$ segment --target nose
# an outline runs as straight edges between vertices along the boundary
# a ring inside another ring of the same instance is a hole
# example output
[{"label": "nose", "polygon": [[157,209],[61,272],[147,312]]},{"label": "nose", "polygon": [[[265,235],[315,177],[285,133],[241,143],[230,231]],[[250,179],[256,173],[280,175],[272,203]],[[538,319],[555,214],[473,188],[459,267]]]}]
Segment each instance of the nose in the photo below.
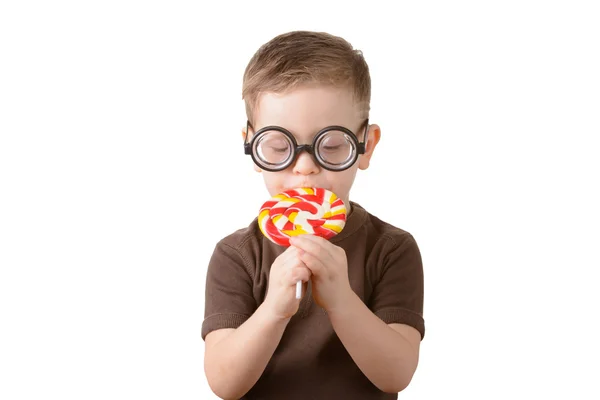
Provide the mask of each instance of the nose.
[{"label": "nose", "polygon": [[306,151],[300,151],[295,162],[293,166],[293,172],[298,174],[305,175],[315,174],[319,172],[319,167],[313,157],[310,153],[309,149],[305,148]]}]

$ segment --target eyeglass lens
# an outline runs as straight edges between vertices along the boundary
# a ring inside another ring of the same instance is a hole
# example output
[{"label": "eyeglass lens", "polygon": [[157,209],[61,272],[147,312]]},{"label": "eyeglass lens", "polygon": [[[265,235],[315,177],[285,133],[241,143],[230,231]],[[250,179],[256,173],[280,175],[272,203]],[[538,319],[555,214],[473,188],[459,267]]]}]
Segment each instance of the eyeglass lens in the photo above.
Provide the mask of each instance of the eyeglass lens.
[{"label": "eyeglass lens", "polygon": [[[333,168],[343,167],[347,163],[352,160],[356,151],[354,143],[351,139],[345,132],[332,130],[321,136],[315,145],[315,155],[320,162],[325,163],[328,167]],[[288,136],[278,131],[268,131],[262,133],[258,139],[256,145],[253,150],[257,159],[267,167],[275,167],[289,162],[294,152],[294,144]]]}]

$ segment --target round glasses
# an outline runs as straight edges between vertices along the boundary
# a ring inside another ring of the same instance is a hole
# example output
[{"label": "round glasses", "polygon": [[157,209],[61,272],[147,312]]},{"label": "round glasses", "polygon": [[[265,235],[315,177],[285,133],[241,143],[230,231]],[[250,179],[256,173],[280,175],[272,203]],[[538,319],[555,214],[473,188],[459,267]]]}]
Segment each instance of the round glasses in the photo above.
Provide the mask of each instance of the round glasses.
[{"label": "round glasses", "polygon": [[[341,126],[329,126],[318,132],[314,138],[312,144],[299,145],[293,135],[287,129],[277,126],[268,126],[261,129],[255,134],[249,143],[244,142],[245,154],[251,155],[254,163],[263,169],[272,172],[284,170],[294,163],[300,153],[305,150],[311,155],[321,167],[331,171],[342,171],[351,167],[356,161],[359,155],[365,153],[365,142],[368,129],[368,119],[365,123],[364,141],[359,143],[355,134],[348,129]],[[251,124],[247,121],[246,138]]]}]

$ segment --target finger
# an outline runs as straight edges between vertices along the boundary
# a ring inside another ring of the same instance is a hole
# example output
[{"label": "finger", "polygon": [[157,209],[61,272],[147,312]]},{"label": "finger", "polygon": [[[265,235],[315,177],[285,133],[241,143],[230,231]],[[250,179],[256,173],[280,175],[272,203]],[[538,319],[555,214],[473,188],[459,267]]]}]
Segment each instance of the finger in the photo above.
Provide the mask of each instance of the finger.
[{"label": "finger", "polygon": [[340,247],[332,243],[328,240],[322,237],[311,235],[302,235],[302,238],[321,246],[323,252],[321,253],[328,256],[330,260],[326,260],[321,257],[325,264],[326,263],[337,260],[342,256],[346,255],[345,251]]},{"label": "finger", "polygon": [[297,249],[295,247],[291,246],[289,246],[282,254],[282,256],[288,256],[294,254]]},{"label": "finger", "polygon": [[327,240],[315,236],[309,235],[301,235],[293,238],[292,245],[297,248],[309,253],[321,259],[323,263],[330,263],[334,258],[329,245],[332,245]]},{"label": "finger", "polygon": [[290,242],[293,246],[298,247],[300,246],[308,248],[306,250],[310,249],[314,249],[317,251],[322,251],[331,252],[336,246],[331,243],[326,239],[315,235],[305,234],[290,238]]},{"label": "finger", "polygon": [[297,258],[297,253],[298,249],[291,246],[285,250],[279,257],[282,264],[284,264],[288,263],[292,260]]},{"label": "finger", "polygon": [[294,249],[294,251],[289,258],[287,258],[283,264],[284,268],[289,270],[295,268],[293,267],[301,266],[306,267],[302,261],[300,260],[299,255],[302,250],[296,249]]},{"label": "finger", "polygon": [[318,276],[322,276],[325,270],[325,265],[320,258],[308,252],[303,252],[299,254],[299,258],[314,275]]},{"label": "finger", "polygon": [[289,284],[291,285],[295,285],[298,281],[307,282],[310,278],[312,274],[310,270],[310,269],[305,266],[297,266],[290,271],[289,276]]}]

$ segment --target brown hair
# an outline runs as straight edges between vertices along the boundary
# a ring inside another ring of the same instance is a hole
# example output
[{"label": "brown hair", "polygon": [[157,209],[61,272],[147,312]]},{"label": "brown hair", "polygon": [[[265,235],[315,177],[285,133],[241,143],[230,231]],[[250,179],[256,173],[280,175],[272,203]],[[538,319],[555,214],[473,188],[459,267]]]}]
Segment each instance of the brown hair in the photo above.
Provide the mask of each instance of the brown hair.
[{"label": "brown hair", "polygon": [[262,45],[250,60],[246,68],[243,78],[242,98],[245,102],[247,118],[253,123],[252,117],[261,92],[270,92],[281,93],[303,84],[315,84],[331,85],[337,87],[347,87],[353,90],[355,103],[360,104],[368,118],[371,90],[371,85],[369,69],[361,51],[353,49],[352,45],[344,39],[324,32],[294,31],[279,35]]}]

